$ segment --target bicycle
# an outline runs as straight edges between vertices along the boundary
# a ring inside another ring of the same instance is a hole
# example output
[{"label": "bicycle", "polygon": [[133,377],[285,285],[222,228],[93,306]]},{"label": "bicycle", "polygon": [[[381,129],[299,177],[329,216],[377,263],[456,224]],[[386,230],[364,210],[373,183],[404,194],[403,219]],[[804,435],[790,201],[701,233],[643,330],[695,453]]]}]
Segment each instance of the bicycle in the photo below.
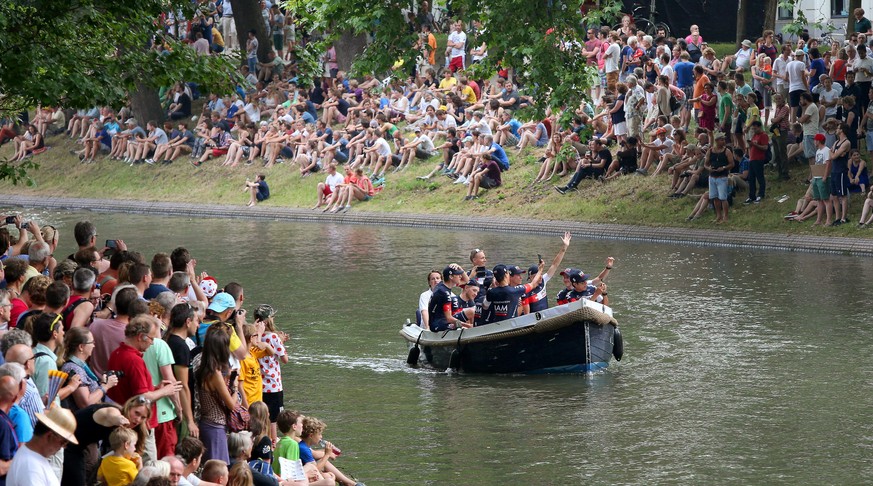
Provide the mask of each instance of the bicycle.
[{"label": "bicycle", "polygon": [[434,18],[434,29],[436,33],[447,33],[451,31],[451,20],[446,6],[440,5],[434,5],[432,11]]},{"label": "bicycle", "polygon": [[825,45],[829,46],[835,42],[842,45],[846,38],[846,24],[842,24],[841,26],[834,25],[832,22],[828,22],[824,27],[824,32],[822,32],[820,36],[821,38],[820,45]]},{"label": "bicycle", "polygon": [[[648,8],[649,16],[644,18],[640,12],[645,8],[643,4],[637,5],[629,16],[633,25],[635,26],[637,31],[642,31],[649,35],[654,36],[658,31],[663,29],[666,37],[670,37],[670,28],[666,23],[656,21],[657,17],[656,0],[650,0]],[[623,24],[618,24],[613,26],[613,30],[619,31]]]}]

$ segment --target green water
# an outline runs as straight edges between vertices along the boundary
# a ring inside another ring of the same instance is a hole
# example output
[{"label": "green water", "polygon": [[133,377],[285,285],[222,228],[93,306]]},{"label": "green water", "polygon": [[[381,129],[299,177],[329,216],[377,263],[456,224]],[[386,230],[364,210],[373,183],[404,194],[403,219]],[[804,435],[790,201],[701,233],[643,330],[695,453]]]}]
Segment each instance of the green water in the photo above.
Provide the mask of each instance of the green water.
[{"label": "green water", "polygon": [[[625,340],[625,359],[599,374],[562,376],[462,376],[406,368],[406,347],[397,330],[413,312],[428,270],[454,261],[466,265],[470,248],[484,248],[491,263],[532,264],[539,252],[549,261],[559,246],[559,238],[476,233],[475,228],[460,228],[452,233],[417,229],[218,220],[201,221],[116,214],[27,213],[62,227],[62,256],[72,249],[72,225],[86,217],[98,224],[99,238],[121,238],[146,255],[186,245],[203,269],[225,284],[232,279],[244,284],[248,308],[265,301],[279,308],[278,323],[292,334],[290,364],[284,368],[286,406],[326,420],[326,436],[344,451],[335,464],[370,485],[385,484],[758,484],[853,484],[870,482],[873,427],[869,421],[873,339],[867,309],[873,285],[873,260],[839,256],[725,250],[574,239],[564,263],[598,273],[609,254],[618,259],[610,278],[610,297]],[[549,286],[550,302],[560,286],[556,281]]]}]

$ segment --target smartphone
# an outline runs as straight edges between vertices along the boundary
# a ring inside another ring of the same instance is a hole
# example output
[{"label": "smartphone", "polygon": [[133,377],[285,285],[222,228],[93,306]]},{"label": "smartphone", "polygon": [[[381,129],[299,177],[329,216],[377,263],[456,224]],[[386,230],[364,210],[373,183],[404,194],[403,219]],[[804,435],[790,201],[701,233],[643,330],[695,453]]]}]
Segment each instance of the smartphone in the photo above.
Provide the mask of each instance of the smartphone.
[{"label": "smartphone", "polygon": [[538,264],[543,261],[541,254],[537,254],[538,259],[537,262]]},{"label": "smartphone", "polygon": [[105,247],[112,249],[117,249],[117,240],[112,239],[110,240],[106,240],[105,245]]},{"label": "smartphone", "polygon": [[10,224],[14,224],[15,222],[15,216],[7,216],[5,220],[5,224],[9,225]]},{"label": "smartphone", "polygon": [[24,230],[28,229],[29,225],[29,222],[25,222],[21,224],[21,229]]}]

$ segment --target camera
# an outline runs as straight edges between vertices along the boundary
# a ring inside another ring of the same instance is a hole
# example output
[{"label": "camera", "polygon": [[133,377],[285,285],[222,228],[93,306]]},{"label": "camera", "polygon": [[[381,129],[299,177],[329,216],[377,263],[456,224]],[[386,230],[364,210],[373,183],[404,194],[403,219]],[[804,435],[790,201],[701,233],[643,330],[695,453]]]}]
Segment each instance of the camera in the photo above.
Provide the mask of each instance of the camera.
[{"label": "camera", "polygon": [[115,376],[120,379],[124,377],[125,373],[123,371],[117,370],[109,370],[104,373],[107,378],[111,376]]},{"label": "camera", "polygon": [[15,216],[7,216],[5,220],[5,224],[7,225],[16,223],[15,222]]}]

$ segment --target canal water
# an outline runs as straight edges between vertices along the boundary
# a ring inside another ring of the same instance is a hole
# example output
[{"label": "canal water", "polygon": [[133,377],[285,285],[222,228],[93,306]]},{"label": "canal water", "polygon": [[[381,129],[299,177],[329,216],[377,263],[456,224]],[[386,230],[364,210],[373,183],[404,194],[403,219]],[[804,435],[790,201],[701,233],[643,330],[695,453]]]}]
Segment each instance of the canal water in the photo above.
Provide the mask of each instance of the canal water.
[{"label": "canal water", "polygon": [[[248,310],[262,302],[278,308],[277,323],[294,337],[290,344],[291,362],[284,369],[286,405],[327,421],[326,437],[343,450],[337,466],[368,484],[619,484],[728,483],[853,484],[871,481],[873,430],[870,419],[873,373],[873,330],[868,308],[873,289],[873,261],[856,257],[597,241],[575,234],[564,263],[598,274],[608,255],[617,259],[609,279],[610,298],[625,339],[625,359],[594,375],[543,376],[469,376],[410,369],[405,365],[406,345],[397,334],[403,322],[412,316],[429,269],[455,262],[467,267],[471,248],[485,249],[490,263],[532,264],[540,252],[548,262],[559,248],[560,238],[478,233],[475,227],[460,227],[455,231],[212,219],[204,220],[115,214],[32,212],[24,214],[59,226],[62,233],[61,256],[73,250],[72,225],[86,217],[97,224],[100,240],[118,238],[148,256],[183,244],[198,261],[197,269],[215,276],[221,285],[233,280],[244,284]],[[561,286],[557,281],[549,286],[550,302]]]}]

